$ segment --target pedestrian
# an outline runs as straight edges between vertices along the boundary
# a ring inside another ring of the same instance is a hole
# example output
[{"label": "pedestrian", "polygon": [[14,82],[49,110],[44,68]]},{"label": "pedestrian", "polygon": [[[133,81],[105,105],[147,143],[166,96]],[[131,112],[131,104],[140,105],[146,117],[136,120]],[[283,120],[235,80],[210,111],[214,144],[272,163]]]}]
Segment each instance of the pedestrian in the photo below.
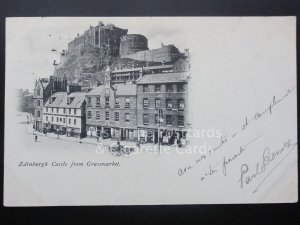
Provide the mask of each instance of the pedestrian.
[{"label": "pedestrian", "polygon": [[121,151],[121,147],[119,139],[117,142],[117,148],[119,152]]},{"label": "pedestrian", "polygon": [[35,136],[35,142],[37,142],[38,137],[36,133]]},{"label": "pedestrian", "polygon": [[97,142],[99,142],[99,135],[97,135]]}]

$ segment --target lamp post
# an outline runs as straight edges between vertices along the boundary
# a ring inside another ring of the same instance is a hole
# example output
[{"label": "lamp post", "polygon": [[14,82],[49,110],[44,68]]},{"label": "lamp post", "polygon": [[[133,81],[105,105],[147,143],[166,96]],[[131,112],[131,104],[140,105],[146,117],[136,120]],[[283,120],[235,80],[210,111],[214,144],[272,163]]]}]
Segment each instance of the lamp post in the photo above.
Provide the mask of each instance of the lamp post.
[{"label": "lamp post", "polygon": [[159,106],[158,108],[158,113],[159,111],[158,116],[158,141],[159,155],[160,153],[160,123],[163,122],[163,117],[162,110]]}]

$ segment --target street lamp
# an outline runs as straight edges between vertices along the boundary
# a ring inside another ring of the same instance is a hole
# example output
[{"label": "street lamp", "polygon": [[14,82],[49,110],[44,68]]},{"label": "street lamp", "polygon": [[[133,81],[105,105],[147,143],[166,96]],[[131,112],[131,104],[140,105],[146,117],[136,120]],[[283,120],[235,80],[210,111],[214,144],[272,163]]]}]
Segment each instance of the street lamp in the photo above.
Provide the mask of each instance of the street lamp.
[{"label": "street lamp", "polygon": [[158,116],[158,141],[159,153],[160,155],[160,123],[163,122],[163,115],[162,110],[159,106],[158,108],[158,113],[159,111]]}]

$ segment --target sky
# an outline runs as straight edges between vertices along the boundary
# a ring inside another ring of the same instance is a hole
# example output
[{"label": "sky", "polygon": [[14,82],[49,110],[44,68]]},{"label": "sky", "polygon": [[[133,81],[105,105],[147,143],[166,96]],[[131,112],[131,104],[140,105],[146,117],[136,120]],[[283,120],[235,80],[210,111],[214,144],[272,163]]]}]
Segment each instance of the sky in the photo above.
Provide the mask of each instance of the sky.
[{"label": "sky", "polygon": [[[59,61],[59,52],[63,49],[67,49],[67,44],[77,36],[77,33],[81,34],[91,26],[96,26],[100,20],[106,24],[111,23],[120,28],[128,29],[128,33],[136,33],[145,35],[148,39],[148,44],[150,49],[159,48],[162,42],[165,44],[174,44],[182,51],[188,47],[185,41],[185,33],[181,31],[177,21],[174,23],[168,19],[162,23],[164,19],[154,18],[141,18],[137,19],[131,18],[101,18],[95,17],[91,18],[85,17],[69,18],[49,17],[43,18],[39,17],[33,18],[28,17],[26,18],[8,18],[6,21],[6,74],[10,76],[14,76],[18,73],[17,86],[24,88],[33,89],[34,80],[40,77],[47,77],[52,75],[54,69],[53,64],[54,60]],[[57,52],[51,51],[53,49],[57,50]]]}]

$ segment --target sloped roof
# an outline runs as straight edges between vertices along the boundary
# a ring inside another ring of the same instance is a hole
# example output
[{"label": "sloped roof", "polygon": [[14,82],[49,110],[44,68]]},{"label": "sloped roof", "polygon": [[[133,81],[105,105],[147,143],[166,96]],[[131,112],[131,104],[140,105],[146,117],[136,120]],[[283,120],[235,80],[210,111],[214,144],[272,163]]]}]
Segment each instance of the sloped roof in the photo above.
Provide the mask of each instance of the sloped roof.
[{"label": "sloped roof", "polygon": [[180,73],[169,73],[151,74],[147,74],[138,79],[137,82],[139,84],[144,84],[163,83],[171,83],[182,82],[186,82],[188,74],[183,72],[178,72]]},{"label": "sloped roof", "polygon": [[[114,84],[114,85],[110,87],[115,93],[115,95],[120,96],[135,96],[136,94],[136,84],[126,83],[124,84]],[[105,92],[105,85],[99,85],[98,87],[94,88],[90,91],[89,91],[87,95],[103,95]]]},{"label": "sloped roof", "polygon": [[124,84],[116,84],[113,86],[116,90],[116,95],[119,96],[132,96],[136,95],[136,84],[133,84],[128,83]]},{"label": "sloped roof", "polygon": [[[68,95],[66,92],[55,92],[51,97],[51,98],[55,97],[55,101],[50,104],[50,97],[48,100],[45,105],[47,107],[55,107],[74,108],[80,108],[85,99],[86,93],[80,92],[75,92]],[[67,98],[70,97],[74,97],[74,100],[70,103],[72,104],[67,104]]]},{"label": "sloped roof", "polygon": [[105,85],[100,85],[96,87],[91,90],[86,94],[88,95],[102,95],[104,93],[105,89]]}]

